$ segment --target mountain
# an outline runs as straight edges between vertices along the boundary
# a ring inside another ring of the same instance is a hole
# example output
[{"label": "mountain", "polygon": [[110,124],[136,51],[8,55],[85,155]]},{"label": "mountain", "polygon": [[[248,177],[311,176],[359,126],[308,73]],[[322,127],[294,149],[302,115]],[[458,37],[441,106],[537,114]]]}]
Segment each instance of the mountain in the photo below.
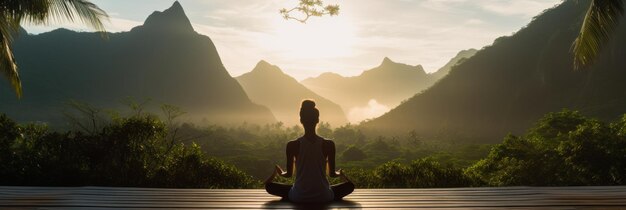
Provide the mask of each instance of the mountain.
[{"label": "mountain", "polygon": [[584,114],[606,120],[614,120],[626,113],[626,71],[624,67],[626,63],[626,21],[622,21],[612,41],[602,53],[598,61],[587,69],[577,71],[573,70],[572,43],[577,36],[588,6],[573,0],[568,0],[536,17],[526,26],[511,36],[496,39],[493,44],[482,49],[473,56],[451,70],[449,74],[429,89],[415,96],[386,114],[367,123],[363,123],[363,127],[372,131],[403,134],[412,130],[427,138],[448,139],[481,142],[498,142],[509,133],[520,134],[546,113],[565,109],[579,110]]},{"label": "mountain", "polygon": [[320,111],[320,120],[329,123],[334,126],[344,125],[348,122],[344,113],[340,106],[320,96],[308,89],[293,78],[282,72],[280,68],[265,61],[260,61],[252,71],[244,74],[236,78],[243,87],[253,102],[266,106],[271,110],[278,120],[290,125],[294,125],[299,124],[299,108],[300,104],[303,99],[312,99],[316,101],[317,107]]},{"label": "mountain", "polygon": [[428,87],[431,83],[428,77],[421,65],[413,66],[394,62],[388,58],[384,58],[382,62],[378,67],[368,70],[357,76],[351,77],[346,77],[333,73],[324,73],[315,78],[309,78],[301,81],[306,87],[326,98],[339,104],[347,112],[359,107],[366,107],[373,100],[382,105],[389,107],[395,107],[403,100],[408,98]]},{"label": "mountain", "polygon": [[475,55],[478,50],[474,49],[469,49],[467,50],[463,50],[461,51],[447,63],[442,67],[438,70],[430,75],[431,79],[436,81],[442,78],[448,74],[453,67],[459,64],[469,58]]},{"label": "mountain", "polygon": [[196,121],[205,121],[222,124],[243,122],[260,123],[275,122],[275,118],[267,108],[253,103],[236,80],[230,76],[223,65],[214,45],[210,38],[195,32],[181,5],[176,1],[172,7],[162,12],[154,12],[145,21],[143,25],[135,27],[130,32],[109,33],[103,38],[102,34],[78,32],[62,29],[36,35],[23,34],[15,41],[14,50],[23,83],[24,97],[20,100],[16,99],[7,85],[0,89],[0,112],[4,112],[13,118],[22,121],[44,121],[54,123],[64,122],[61,111],[65,109],[67,101],[74,100],[88,103],[101,108],[120,108],[125,106],[120,101],[130,98],[140,102],[146,99],[151,99],[151,105],[144,108],[156,111],[161,104],[168,104],[180,107],[188,113],[181,118]]}]

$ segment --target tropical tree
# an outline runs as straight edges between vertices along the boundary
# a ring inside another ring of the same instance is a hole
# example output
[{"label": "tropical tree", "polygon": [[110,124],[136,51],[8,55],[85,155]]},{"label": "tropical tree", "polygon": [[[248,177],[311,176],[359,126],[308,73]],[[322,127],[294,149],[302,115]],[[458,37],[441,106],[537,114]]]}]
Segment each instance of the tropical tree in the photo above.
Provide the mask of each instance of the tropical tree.
[{"label": "tropical tree", "polygon": [[21,82],[18,71],[18,66],[13,55],[11,45],[14,37],[19,32],[20,24],[24,23],[39,24],[48,24],[52,21],[66,20],[71,21],[75,21],[79,20],[83,23],[99,31],[105,32],[104,26],[102,21],[108,19],[108,15],[96,5],[87,0],[0,0],[0,71],[10,82],[18,98],[22,96],[22,89]]},{"label": "tropical tree", "polygon": [[[300,0],[298,6],[288,9],[284,8],[280,10],[280,14],[287,20],[292,19],[304,23],[311,17],[318,17],[326,15],[334,16],[339,14],[339,5],[324,5],[323,0]],[[295,11],[302,13],[303,17],[297,17],[290,14]]]},{"label": "tropical tree", "polygon": [[619,21],[624,13],[624,0],[592,0],[586,15],[578,37],[577,38],[574,43],[573,49],[574,55],[574,67],[577,69],[587,66],[593,63],[605,44],[609,41],[612,36],[613,32],[619,26]]}]

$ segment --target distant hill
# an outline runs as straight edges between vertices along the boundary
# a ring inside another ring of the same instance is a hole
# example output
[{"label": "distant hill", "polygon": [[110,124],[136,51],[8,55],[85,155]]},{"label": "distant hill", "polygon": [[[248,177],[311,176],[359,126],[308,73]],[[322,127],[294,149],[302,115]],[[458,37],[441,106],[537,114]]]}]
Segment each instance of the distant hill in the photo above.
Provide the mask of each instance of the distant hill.
[{"label": "distant hill", "polygon": [[24,97],[18,101],[6,84],[0,90],[0,110],[21,121],[33,121],[62,122],[62,111],[68,101],[73,99],[105,108],[120,108],[122,100],[129,97],[139,101],[150,98],[153,105],[147,109],[156,110],[160,104],[169,104],[178,106],[189,113],[182,118],[213,123],[237,123],[245,121],[255,123],[276,122],[271,112],[265,107],[252,103],[238,82],[228,74],[222,63],[214,45],[210,38],[195,32],[181,5],[176,1],[172,7],[162,12],[155,12],[148,17],[143,25],[133,28],[130,32],[108,33],[105,40],[99,33],[83,33],[60,29],[37,35],[21,34],[14,44],[14,51],[23,81]]},{"label": "distant hill", "polygon": [[479,50],[473,49],[469,49],[467,50],[463,50],[461,51],[447,63],[437,71],[431,74],[430,73],[431,80],[435,80],[436,81],[442,78],[448,74],[453,67],[459,64],[459,62],[462,62],[469,58],[470,58],[475,55],[478,51]]},{"label": "distant hill", "polygon": [[348,122],[344,113],[340,106],[320,96],[308,89],[293,78],[282,72],[280,68],[265,61],[260,61],[252,71],[244,74],[236,78],[243,87],[253,102],[266,106],[271,110],[278,120],[290,125],[299,124],[299,110],[300,104],[303,99],[314,99],[320,112],[320,120],[329,123],[334,126],[340,126]]},{"label": "distant hill", "polygon": [[361,75],[352,77],[346,77],[333,73],[323,73],[319,77],[306,79],[301,82],[308,88],[326,98],[339,104],[347,112],[356,107],[366,107],[371,100],[375,100],[379,103],[388,107],[396,107],[401,101],[410,97],[427,87],[431,84],[429,79],[421,65],[413,66],[394,62],[386,57],[378,67],[364,71]]},{"label": "distant hill", "polygon": [[449,74],[425,92],[417,95],[386,114],[362,125],[372,131],[401,134],[414,130],[422,136],[429,138],[487,142],[499,142],[507,133],[520,134],[546,113],[567,108],[581,111],[586,115],[611,120],[621,117],[626,111],[626,58],[626,20],[621,25],[609,47],[603,52],[597,63],[588,69],[576,71],[572,68],[573,61],[571,51],[572,43],[578,34],[588,5],[572,0],[568,0],[536,17],[532,22],[512,36],[499,38],[490,46],[484,48],[473,56],[451,70]]}]

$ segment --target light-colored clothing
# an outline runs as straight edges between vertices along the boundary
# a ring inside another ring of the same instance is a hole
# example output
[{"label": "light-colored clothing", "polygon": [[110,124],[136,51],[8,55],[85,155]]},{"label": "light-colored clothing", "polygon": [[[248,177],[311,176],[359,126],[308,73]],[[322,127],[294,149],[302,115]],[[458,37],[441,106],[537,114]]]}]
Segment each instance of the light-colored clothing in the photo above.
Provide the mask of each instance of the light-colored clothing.
[{"label": "light-colored clothing", "polygon": [[323,146],[322,146],[324,139],[320,137],[315,139],[308,139],[304,137],[298,138],[299,144],[299,152],[295,160],[296,166],[296,179],[293,186],[289,192],[289,199],[294,202],[329,202],[333,200],[334,196],[325,172],[327,161],[323,154]]}]

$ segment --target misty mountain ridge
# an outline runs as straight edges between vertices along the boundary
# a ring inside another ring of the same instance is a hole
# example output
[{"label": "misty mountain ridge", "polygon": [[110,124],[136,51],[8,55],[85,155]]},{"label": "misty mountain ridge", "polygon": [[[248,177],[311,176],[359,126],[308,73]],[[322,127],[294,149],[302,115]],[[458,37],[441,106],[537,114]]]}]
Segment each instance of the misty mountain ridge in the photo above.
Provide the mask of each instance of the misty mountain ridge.
[{"label": "misty mountain ridge", "polygon": [[[496,39],[492,45],[484,48],[452,69],[449,74],[429,89],[415,96],[386,114],[362,125],[376,133],[382,132],[399,134],[414,131],[426,138],[465,140],[479,142],[499,142],[507,133],[521,134],[542,116],[549,112],[559,111],[565,108],[580,111],[585,115],[607,120],[614,120],[626,113],[626,91],[618,91],[626,88],[624,67],[626,63],[626,39],[613,39],[599,57],[596,63],[587,69],[579,71],[573,71],[572,43],[579,33],[580,27],[587,11],[587,5],[568,0],[534,18],[532,22],[511,36]],[[626,37],[626,21],[622,21],[614,37]]]},{"label": "misty mountain ridge", "polygon": [[372,79],[376,77],[383,77],[380,79],[398,79],[397,77],[401,76],[416,77],[418,78],[426,76],[427,74],[421,65],[417,65],[413,66],[401,63],[397,63],[393,61],[387,57],[385,57],[380,65],[376,68],[364,71],[359,77],[368,79]]},{"label": "misty mountain ridge", "polygon": [[444,77],[450,72],[453,67],[459,64],[469,58],[475,55],[478,51],[479,50],[473,49],[469,49],[467,50],[463,50],[461,51],[454,57],[442,67],[435,72],[431,73],[430,76],[433,77],[433,80],[438,80]]},{"label": "misty mountain ridge", "polygon": [[448,70],[463,58],[471,57],[476,51],[471,49],[462,51],[436,73],[427,74],[421,65],[414,66],[395,62],[386,56],[379,66],[368,70],[363,71],[360,75],[351,77],[345,77],[336,73],[328,72],[322,73],[317,77],[304,79],[301,83],[310,89],[324,97],[341,105],[351,122],[359,122],[363,120],[380,116],[409,98],[429,87],[446,74]]},{"label": "misty mountain ridge", "polygon": [[18,121],[42,121],[54,123],[64,122],[61,111],[67,108],[66,104],[70,99],[88,103],[97,107],[118,109],[124,107],[120,102],[126,98],[132,98],[138,101],[151,99],[151,105],[144,109],[156,111],[161,104],[168,104],[180,107],[188,113],[182,117],[187,120],[220,124],[248,122],[253,123],[268,123],[276,122],[270,111],[265,107],[252,103],[243,89],[235,79],[231,77],[224,67],[216,49],[210,38],[195,32],[180,3],[176,2],[169,8],[162,12],[154,12],[146,19],[145,24],[134,28],[128,32],[108,33],[106,40],[98,33],[73,32],[64,28],[36,35],[21,34],[14,43],[14,53],[20,68],[20,75],[23,81],[24,97],[19,101],[8,88],[0,90],[0,96],[3,100],[0,110]]},{"label": "misty mountain ridge", "polygon": [[352,108],[366,105],[371,99],[375,99],[380,103],[392,107],[397,105],[401,101],[415,94],[424,84],[427,75],[421,65],[413,66],[394,62],[390,59],[385,57],[379,66],[365,71],[358,76],[344,77],[334,73],[326,73],[314,78],[308,78],[302,81],[305,86],[317,93],[339,104],[346,110]]},{"label": "misty mountain ridge", "polygon": [[319,95],[308,89],[292,77],[284,73],[280,68],[261,59],[257,64],[253,70],[236,78],[253,102],[266,106],[271,110],[278,120],[288,125],[295,125],[299,124],[299,107],[302,100],[307,99],[312,99],[316,101],[317,107],[320,111],[320,120],[329,123],[334,126],[341,126],[348,122],[345,115],[340,106]]}]

